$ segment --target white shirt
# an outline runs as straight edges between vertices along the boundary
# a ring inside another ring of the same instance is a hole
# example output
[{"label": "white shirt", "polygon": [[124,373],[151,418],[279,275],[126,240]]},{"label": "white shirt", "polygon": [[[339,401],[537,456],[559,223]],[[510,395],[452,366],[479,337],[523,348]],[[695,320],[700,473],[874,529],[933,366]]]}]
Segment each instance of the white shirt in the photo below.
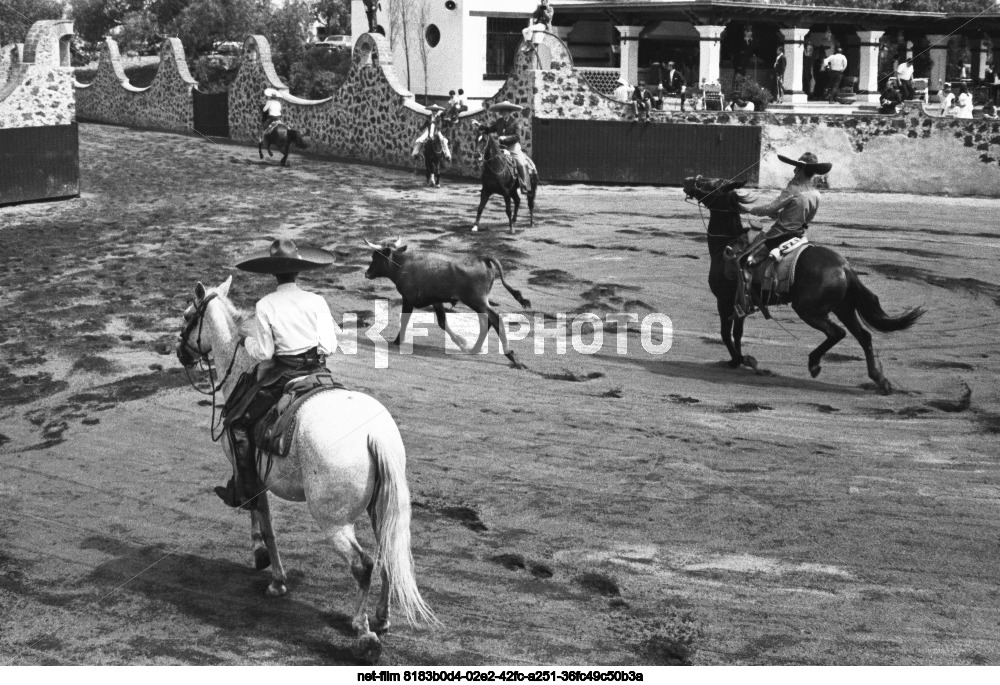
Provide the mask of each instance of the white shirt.
[{"label": "white shirt", "polygon": [[841,53],[836,53],[828,57],[824,62],[824,67],[829,67],[831,71],[844,71],[847,66],[847,58]]},{"label": "white shirt", "polygon": [[282,113],[281,103],[275,99],[269,99],[262,108],[264,112],[273,117],[280,117]]},{"label": "white shirt", "polygon": [[973,104],[972,97],[966,92],[960,94],[957,99],[957,111],[956,116],[959,118],[973,119]]},{"label": "white shirt", "polygon": [[952,92],[949,92],[942,97],[942,112],[947,114],[947,110],[950,110],[954,105],[955,97]]},{"label": "white shirt", "polygon": [[619,85],[614,91],[613,97],[614,99],[622,102],[626,102],[630,101],[631,91],[634,90],[627,85]]},{"label": "white shirt", "polygon": [[256,304],[256,323],[253,333],[245,339],[245,347],[250,356],[261,361],[269,360],[275,355],[295,355],[318,346],[320,354],[330,355],[337,347],[332,316],[328,305],[322,296],[302,290],[294,282],[277,285],[276,291],[265,296]]},{"label": "white shirt", "polygon": [[911,80],[913,76],[913,65],[904,62],[899,64],[896,71],[897,75],[900,80],[907,81]]}]

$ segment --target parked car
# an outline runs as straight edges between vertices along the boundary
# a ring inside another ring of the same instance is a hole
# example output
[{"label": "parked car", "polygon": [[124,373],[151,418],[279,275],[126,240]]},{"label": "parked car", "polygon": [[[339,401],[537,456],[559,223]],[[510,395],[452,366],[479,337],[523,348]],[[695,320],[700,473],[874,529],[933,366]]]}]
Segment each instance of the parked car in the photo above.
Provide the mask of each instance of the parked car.
[{"label": "parked car", "polygon": [[228,41],[224,42],[217,42],[213,44],[213,52],[217,54],[226,55],[238,55],[242,50],[242,43],[234,41]]},{"label": "parked car", "polygon": [[332,35],[326,37],[321,41],[309,45],[314,48],[331,50],[345,48],[350,50],[353,46],[351,36],[347,35]]}]

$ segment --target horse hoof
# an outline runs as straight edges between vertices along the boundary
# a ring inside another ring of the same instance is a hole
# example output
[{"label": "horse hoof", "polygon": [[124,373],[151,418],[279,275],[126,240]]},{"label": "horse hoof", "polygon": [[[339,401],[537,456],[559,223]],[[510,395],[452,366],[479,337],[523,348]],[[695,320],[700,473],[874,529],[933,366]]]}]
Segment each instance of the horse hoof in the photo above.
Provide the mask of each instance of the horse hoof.
[{"label": "horse hoof", "polygon": [[479,228],[478,225],[474,225],[471,230],[473,232],[478,232]]},{"label": "horse hoof", "polygon": [[730,369],[735,369],[740,367],[742,363],[743,363],[741,359],[734,358],[724,362]]},{"label": "horse hoof", "polygon": [[287,592],[287,587],[283,583],[276,581],[272,581],[269,585],[266,591],[266,596],[274,598],[284,596]]},{"label": "horse hoof", "polygon": [[367,664],[375,664],[379,661],[382,651],[382,645],[377,636],[373,633],[368,633],[358,639],[355,649],[355,655],[361,661]]},{"label": "horse hoof", "polygon": [[267,568],[271,565],[271,561],[268,550],[265,548],[259,548],[254,551],[255,569],[259,571]]},{"label": "horse hoof", "polygon": [[893,388],[891,383],[888,379],[883,377],[882,379],[877,382],[880,394],[885,395],[889,395],[893,393]]},{"label": "horse hoof", "polygon": [[744,355],[743,360],[743,364],[757,372],[758,370],[758,362],[753,356],[749,355]]},{"label": "horse hoof", "polygon": [[387,617],[382,619],[378,618],[371,624],[370,630],[377,634],[383,634],[388,632],[391,626],[390,620]]},{"label": "horse hoof", "polygon": [[821,364],[809,365],[809,370],[812,377],[815,378],[820,374],[821,370]]}]

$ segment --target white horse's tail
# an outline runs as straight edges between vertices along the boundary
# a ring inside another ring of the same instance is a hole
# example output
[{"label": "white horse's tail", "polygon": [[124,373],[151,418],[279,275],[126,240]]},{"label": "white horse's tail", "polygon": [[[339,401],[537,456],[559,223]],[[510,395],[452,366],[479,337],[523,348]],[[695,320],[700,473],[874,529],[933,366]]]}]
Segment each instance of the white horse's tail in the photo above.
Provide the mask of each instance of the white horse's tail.
[{"label": "white horse's tail", "polygon": [[410,535],[411,510],[410,505],[410,495],[405,476],[405,458],[402,450],[387,446],[371,435],[368,442],[369,452],[375,461],[378,469],[378,479],[373,501],[377,530],[376,568],[385,569],[390,583],[390,607],[394,604],[410,623],[424,622],[441,625],[420,595],[414,574]]}]

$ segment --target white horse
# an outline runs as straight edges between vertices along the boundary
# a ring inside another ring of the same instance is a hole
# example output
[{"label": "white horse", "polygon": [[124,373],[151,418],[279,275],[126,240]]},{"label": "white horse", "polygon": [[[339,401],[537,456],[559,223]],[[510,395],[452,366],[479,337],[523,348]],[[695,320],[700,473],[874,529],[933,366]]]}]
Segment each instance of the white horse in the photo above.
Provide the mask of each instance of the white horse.
[{"label": "white horse", "polygon": [[[286,594],[286,577],[276,544],[269,509],[268,492],[286,500],[306,502],[312,515],[329,536],[337,552],[347,561],[358,588],[352,626],[358,633],[357,653],[361,658],[375,663],[383,649],[376,633],[389,629],[390,599],[409,622],[439,623],[420,595],[415,581],[410,543],[410,496],[405,474],[405,449],[395,421],[378,401],[357,391],[331,390],[307,400],[299,410],[287,458],[275,457],[269,474],[259,473],[263,489],[257,498],[258,510],[251,512],[253,552],[258,571],[271,566],[272,580],[266,592],[271,598]],[[198,282],[194,300],[184,313],[185,325],[176,354],[185,368],[212,357],[228,371],[218,390],[227,398],[240,375],[256,363],[238,343],[252,317],[237,310],[228,298],[232,277],[212,290]],[[354,523],[367,509],[378,545],[374,560],[357,542]],[[375,567],[379,570],[382,583],[373,625],[369,626],[366,606]],[[235,458],[227,437],[221,441],[231,464]]]}]

